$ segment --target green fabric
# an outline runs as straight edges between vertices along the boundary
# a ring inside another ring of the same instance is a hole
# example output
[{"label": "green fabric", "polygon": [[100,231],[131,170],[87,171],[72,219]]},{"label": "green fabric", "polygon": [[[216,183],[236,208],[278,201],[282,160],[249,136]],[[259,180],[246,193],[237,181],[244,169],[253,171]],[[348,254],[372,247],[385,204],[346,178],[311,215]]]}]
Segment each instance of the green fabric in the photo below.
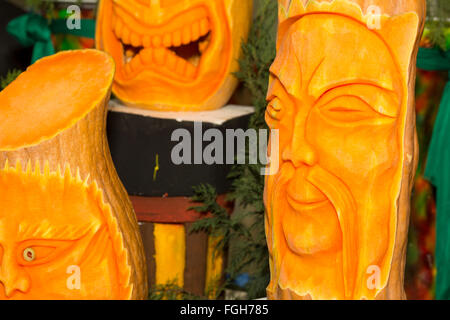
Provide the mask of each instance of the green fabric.
[{"label": "green fabric", "polygon": [[19,42],[24,46],[34,46],[32,54],[32,63],[41,58],[55,53],[51,38],[51,32],[46,19],[39,15],[30,13],[18,17],[8,23],[7,27],[7,31],[11,34],[16,37]]},{"label": "green fabric", "polygon": [[41,58],[55,53],[51,37],[52,33],[56,34],[60,33],[65,34],[71,34],[77,36],[91,38],[95,38],[95,21],[91,19],[81,19],[81,29],[68,29],[66,24],[68,19],[54,19],[49,26],[48,20],[38,14],[32,13],[28,13],[14,19],[7,24],[7,31],[18,39],[19,42],[24,46],[33,46],[32,63]]},{"label": "green fabric", "polygon": [[[437,274],[436,275],[436,299],[443,300],[450,300],[450,145],[449,141],[450,131],[450,82],[447,82],[437,116],[430,145],[426,167],[425,176],[436,188],[437,193],[436,197],[437,203],[436,236],[436,249],[435,253]],[[450,71],[450,51],[443,52],[437,49],[430,49],[420,48],[418,56],[418,67],[425,70],[434,71]]]}]

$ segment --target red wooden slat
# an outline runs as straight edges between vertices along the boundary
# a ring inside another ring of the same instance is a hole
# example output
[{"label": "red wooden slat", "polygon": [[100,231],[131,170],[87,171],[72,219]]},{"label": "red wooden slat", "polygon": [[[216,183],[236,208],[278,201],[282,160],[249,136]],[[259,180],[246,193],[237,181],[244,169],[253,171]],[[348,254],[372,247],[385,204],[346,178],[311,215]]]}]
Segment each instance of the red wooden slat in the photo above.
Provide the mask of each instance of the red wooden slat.
[{"label": "red wooden slat", "polygon": [[[130,198],[137,216],[139,222],[167,223],[187,223],[194,222],[201,218],[210,217],[210,214],[202,214],[188,208],[199,205],[198,203],[191,202],[188,197],[146,197],[130,196]],[[217,200],[219,204],[224,205],[231,214],[232,209],[232,205],[228,202],[225,201],[225,195],[219,195]]]}]

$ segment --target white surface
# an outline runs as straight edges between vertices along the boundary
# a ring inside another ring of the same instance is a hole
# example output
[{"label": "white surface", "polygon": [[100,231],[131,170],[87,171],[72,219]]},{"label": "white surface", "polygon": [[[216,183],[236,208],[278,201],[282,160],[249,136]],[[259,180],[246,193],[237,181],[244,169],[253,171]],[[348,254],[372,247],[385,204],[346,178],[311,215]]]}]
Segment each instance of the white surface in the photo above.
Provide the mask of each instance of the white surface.
[{"label": "white surface", "polygon": [[156,111],[134,108],[125,106],[116,100],[110,100],[108,111],[132,114],[149,117],[164,119],[171,119],[180,122],[186,121],[193,122],[198,122],[211,123],[217,125],[221,125],[227,121],[236,118],[253,113],[255,108],[250,106],[228,105],[218,110],[195,112],[168,112]]}]

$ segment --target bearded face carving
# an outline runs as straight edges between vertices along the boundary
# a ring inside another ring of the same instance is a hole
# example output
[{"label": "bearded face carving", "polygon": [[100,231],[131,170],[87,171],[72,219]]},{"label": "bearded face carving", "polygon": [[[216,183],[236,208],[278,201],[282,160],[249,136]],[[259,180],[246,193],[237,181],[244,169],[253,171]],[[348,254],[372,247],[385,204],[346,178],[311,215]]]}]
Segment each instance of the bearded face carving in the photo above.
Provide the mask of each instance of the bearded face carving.
[{"label": "bearded face carving", "polygon": [[179,111],[183,110],[192,111],[216,109],[221,107],[228,101],[238,82],[232,74],[238,67],[237,59],[240,53],[241,41],[247,39],[252,11],[252,0],[159,0],[155,1],[145,0],[101,0],[97,24],[96,44],[98,48],[111,54],[116,62],[116,73],[113,85],[113,91],[117,97],[127,104],[150,109]]},{"label": "bearded face carving", "polygon": [[395,8],[379,17],[380,29],[369,28],[369,16],[364,14],[366,6],[360,6],[357,1],[342,0],[328,1],[293,1],[278,1],[280,6],[277,56],[271,68],[266,121],[270,128],[279,130],[279,150],[280,169],[278,173],[267,178],[265,191],[266,217],[266,230],[271,260],[271,281],[267,294],[272,298],[347,299],[400,298],[404,297],[402,277],[407,226],[411,174],[414,170],[414,138],[415,130],[413,110],[414,56],[422,18],[418,0],[409,10]]}]

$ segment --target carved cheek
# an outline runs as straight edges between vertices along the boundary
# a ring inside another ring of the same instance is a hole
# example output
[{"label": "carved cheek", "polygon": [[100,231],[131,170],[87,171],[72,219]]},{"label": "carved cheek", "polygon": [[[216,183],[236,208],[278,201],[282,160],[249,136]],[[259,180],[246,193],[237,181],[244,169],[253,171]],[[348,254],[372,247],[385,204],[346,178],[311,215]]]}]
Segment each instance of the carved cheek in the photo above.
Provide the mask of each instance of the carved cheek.
[{"label": "carved cheek", "polygon": [[307,124],[306,135],[309,142],[315,147],[318,154],[319,164],[325,169],[335,174],[344,180],[353,179],[356,181],[360,181],[370,173],[373,174],[374,170],[384,171],[383,169],[389,168],[398,157],[396,122],[395,120],[381,124],[351,124],[330,122],[317,110],[313,110],[310,115]]}]

